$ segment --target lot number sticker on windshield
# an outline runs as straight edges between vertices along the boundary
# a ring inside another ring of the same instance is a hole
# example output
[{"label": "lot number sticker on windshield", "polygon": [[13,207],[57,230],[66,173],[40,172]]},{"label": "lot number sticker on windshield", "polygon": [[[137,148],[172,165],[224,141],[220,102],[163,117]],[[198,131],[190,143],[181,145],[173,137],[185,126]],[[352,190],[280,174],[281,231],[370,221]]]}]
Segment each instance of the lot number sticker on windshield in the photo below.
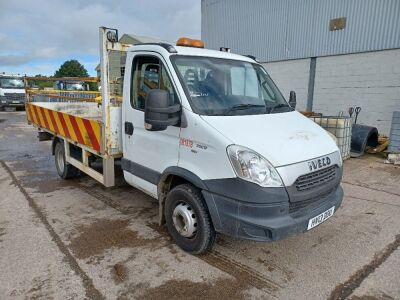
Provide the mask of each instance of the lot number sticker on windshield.
[{"label": "lot number sticker on windshield", "polygon": [[332,216],[334,212],[335,208],[334,205],[333,207],[313,218],[312,218],[309,220],[307,230],[309,230],[320,224]]}]

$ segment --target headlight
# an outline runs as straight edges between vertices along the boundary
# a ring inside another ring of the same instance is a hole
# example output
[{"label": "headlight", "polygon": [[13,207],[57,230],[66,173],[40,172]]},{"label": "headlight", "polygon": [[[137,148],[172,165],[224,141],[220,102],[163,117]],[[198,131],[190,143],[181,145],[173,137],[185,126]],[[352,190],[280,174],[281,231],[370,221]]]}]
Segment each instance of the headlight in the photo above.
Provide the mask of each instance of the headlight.
[{"label": "headlight", "polygon": [[278,173],[274,167],[263,157],[257,153],[245,147],[236,145],[230,145],[227,149],[227,153],[232,165],[234,170],[238,177],[243,179],[257,184],[263,187],[279,187],[283,186],[282,181]]}]

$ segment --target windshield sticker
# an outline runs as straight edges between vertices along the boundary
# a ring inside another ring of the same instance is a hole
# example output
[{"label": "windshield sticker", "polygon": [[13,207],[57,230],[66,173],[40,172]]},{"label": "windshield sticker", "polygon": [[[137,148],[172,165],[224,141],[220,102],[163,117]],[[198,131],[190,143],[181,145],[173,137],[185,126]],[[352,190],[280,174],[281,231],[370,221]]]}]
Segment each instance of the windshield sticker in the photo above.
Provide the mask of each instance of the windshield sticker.
[{"label": "windshield sticker", "polygon": [[207,97],[210,95],[206,92],[196,92],[190,91],[190,96],[193,97]]}]

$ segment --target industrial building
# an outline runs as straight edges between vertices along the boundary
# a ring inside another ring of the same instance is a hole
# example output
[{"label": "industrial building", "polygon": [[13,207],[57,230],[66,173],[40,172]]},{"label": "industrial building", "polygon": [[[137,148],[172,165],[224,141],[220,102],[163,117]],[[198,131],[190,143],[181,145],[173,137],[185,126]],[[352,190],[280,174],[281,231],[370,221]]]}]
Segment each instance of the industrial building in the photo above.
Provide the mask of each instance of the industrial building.
[{"label": "industrial building", "polygon": [[253,55],[267,70],[287,99],[291,89],[297,93],[297,110],[321,112],[325,115],[348,115],[349,107],[361,107],[358,123],[377,127],[380,133],[389,134],[393,111],[400,110],[400,0],[275,0],[202,0],[202,13],[201,34],[207,48],[216,49],[226,47],[235,53]]}]

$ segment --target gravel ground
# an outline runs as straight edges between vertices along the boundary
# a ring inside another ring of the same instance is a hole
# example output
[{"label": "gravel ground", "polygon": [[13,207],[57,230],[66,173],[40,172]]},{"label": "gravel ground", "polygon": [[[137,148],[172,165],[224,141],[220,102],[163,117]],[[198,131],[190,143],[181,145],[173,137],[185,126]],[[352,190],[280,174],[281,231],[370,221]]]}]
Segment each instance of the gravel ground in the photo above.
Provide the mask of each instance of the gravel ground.
[{"label": "gravel ground", "polygon": [[207,255],[196,257],[183,252],[173,244],[164,227],[159,227],[157,202],[141,192],[125,184],[120,175],[117,186],[107,189],[87,176],[68,181],[58,178],[50,151],[50,142],[37,142],[35,129],[26,124],[24,112],[0,112],[0,299],[104,299],[196,299],[201,298],[238,299],[242,298],[263,299],[306,299],[400,299],[400,167],[383,164],[383,160],[376,156],[365,156],[360,159],[352,159],[345,162],[343,186],[345,194],[342,206],[331,219],[307,233],[274,243],[261,243],[238,240],[219,235],[215,249]]}]

